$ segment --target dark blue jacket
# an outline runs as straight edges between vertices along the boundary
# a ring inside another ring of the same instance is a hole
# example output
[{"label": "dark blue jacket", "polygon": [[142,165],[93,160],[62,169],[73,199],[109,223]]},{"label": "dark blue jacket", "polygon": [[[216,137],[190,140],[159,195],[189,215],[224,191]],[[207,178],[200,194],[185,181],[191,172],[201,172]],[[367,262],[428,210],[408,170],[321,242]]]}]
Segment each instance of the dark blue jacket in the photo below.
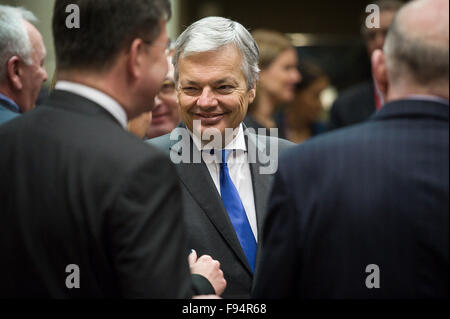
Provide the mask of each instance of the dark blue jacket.
[{"label": "dark blue jacket", "polygon": [[[448,298],[449,240],[449,106],[439,102],[412,100],[402,100],[387,104],[366,123],[322,135],[287,152],[280,161],[279,171],[276,176],[263,235],[263,253],[256,278],[254,296],[260,298]],[[379,288],[367,288],[376,282],[375,274],[379,280]],[[373,269],[370,265],[377,265],[379,272]]]}]

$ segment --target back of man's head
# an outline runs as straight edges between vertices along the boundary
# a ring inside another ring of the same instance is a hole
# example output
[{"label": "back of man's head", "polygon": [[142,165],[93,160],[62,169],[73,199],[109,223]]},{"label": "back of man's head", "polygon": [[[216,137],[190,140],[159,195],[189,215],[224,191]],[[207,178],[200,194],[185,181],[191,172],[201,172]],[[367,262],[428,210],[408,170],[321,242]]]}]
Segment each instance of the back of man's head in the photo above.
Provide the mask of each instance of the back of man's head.
[{"label": "back of man's head", "polygon": [[387,37],[384,49],[388,71],[389,82],[393,84],[406,81],[417,87],[437,89],[445,89],[444,94],[448,95],[449,71],[449,0],[415,0],[401,9],[396,17]]},{"label": "back of man's head", "polygon": [[[54,8],[53,25],[53,30],[58,71],[78,70],[91,71],[103,71],[113,64],[120,52],[128,47],[134,38],[141,38],[149,43],[153,42],[161,32],[160,27],[161,18],[169,19],[171,14],[169,0],[134,0],[130,1],[116,0],[56,0]],[[80,28],[68,28],[66,21],[71,11],[66,9],[70,5],[75,5],[79,8]]]},{"label": "back of man's head", "polygon": [[25,24],[25,20],[31,22],[36,22],[37,20],[35,16],[29,11],[22,8],[0,5],[0,83],[2,83],[6,80],[7,74],[7,64],[9,59],[14,56],[18,56],[25,63],[29,65],[32,64],[32,47]]}]

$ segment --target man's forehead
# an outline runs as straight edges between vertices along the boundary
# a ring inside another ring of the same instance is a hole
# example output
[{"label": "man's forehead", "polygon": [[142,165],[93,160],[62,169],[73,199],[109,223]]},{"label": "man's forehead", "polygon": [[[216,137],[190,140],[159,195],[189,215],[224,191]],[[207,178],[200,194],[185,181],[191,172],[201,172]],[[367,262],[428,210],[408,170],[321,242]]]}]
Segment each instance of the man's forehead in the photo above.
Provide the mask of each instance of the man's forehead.
[{"label": "man's forehead", "polygon": [[222,84],[226,83],[231,84],[238,84],[245,79],[240,63],[225,64],[218,60],[214,63],[205,65],[205,64],[194,61],[181,60],[179,66],[180,66],[178,71],[179,75],[179,79],[182,84]]},{"label": "man's forehead", "polygon": [[199,63],[205,65],[217,65],[224,66],[233,67],[242,63],[242,57],[238,49],[232,44],[229,44],[213,50],[202,51],[198,52],[194,51],[193,52],[185,51],[180,54],[179,61],[188,61],[192,63]]}]

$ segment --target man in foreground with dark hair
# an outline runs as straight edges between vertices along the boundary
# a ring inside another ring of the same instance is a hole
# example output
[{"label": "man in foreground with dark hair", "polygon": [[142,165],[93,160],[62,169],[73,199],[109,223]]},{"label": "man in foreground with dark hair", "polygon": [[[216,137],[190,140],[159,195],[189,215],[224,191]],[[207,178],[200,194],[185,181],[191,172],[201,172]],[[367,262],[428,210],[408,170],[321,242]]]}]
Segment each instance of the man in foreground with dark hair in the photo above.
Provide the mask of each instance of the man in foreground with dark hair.
[{"label": "man in foreground with dark hair", "polygon": [[[175,170],[165,157],[126,131],[127,121],[152,108],[152,102],[168,70],[165,52],[168,41],[164,25],[170,16],[169,0],[57,0],[54,7],[53,28],[59,81],[49,100],[41,107],[0,128],[0,297],[68,298],[72,297],[187,298],[192,296],[193,290],[187,258],[189,250],[185,243],[185,235],[181,215],[181,194]],[[200,257],[197,263],[191,258],[191,269],[207,275],[219,295],[224,290],[225,282],[217,261]],[[66,7],[70,4],[78,5],[82,16],[80,29],[66,27]]]},{"label": "man in foreground with dark hair", "polygon": [[449,243],[449,0],[418,0],[411,2],[400,10],[388,34],[384,48],[375,52],[372,59],[374,76],[387,104],[366,123],[321,136],[288,152],[281,161],[272,192],[270,207],[263,234],[263,254],[256,280],[254,296],[258,298],[382,298],[448,298]]}]

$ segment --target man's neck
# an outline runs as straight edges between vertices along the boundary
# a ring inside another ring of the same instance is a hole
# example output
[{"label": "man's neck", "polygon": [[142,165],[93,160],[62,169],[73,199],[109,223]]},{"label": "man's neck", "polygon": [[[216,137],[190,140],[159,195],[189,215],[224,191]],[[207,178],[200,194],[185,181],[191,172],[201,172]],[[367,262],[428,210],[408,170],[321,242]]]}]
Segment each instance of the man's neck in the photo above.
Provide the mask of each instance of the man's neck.
[{"label": "man's neck", "polygon": [[221,134],[219,139],[215,141],[215,135],[209,140],[203,139],[203,136],[201,136],[200,130],[194,130],[195,133],[189,130],[194,142],[198,149],[218,149],[233,148],[232,146],[236,143],[238,138],[243,134],[243,128],[241,123],[238,127],[233,130],[227,130],[228,135],[224,136],[226,134]]},{"label": "man's neck", "polygon": [[426,88],[418,86],[408,85],[403,85],[399,84],[395,87],[391,88],[386,98],[386,101],[389,102],[402,99],[407,99],[412,96],[422,96],[427,97],[433,98],[431,97],[439,98],[444,100],[449,101],[449,92],[448,83],[446,87],[441,85],[433,87],[426,87]]},{"label": "man's neck", "polygon": [[68,72],[62,72],[58,73],[58,81],[64,81],[76,83],[87,86],[91,88],[95,89],[109,96],[119,103],[123,108],[127,114],[127,118],[131,119],[127,106],[130,103],[119,93],[123,91],[124,84],[118,81],[118,77],[111,72],[106,74],[99,73],[94,75],[92,72],[87,72],[72,71]]}]

